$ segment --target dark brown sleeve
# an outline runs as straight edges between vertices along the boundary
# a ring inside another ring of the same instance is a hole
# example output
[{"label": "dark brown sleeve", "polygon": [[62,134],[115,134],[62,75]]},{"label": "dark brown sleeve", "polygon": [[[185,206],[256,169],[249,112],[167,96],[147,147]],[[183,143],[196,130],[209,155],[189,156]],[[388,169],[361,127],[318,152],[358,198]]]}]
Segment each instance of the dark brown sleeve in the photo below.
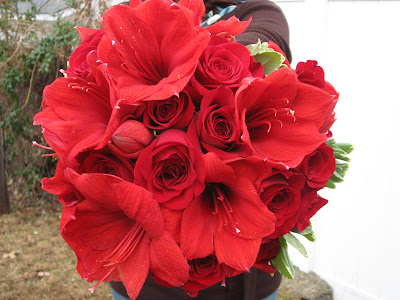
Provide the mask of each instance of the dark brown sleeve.
[{"label": "dark brown sleeve", "polygon": [[263,42],[273,41],[282,49],[290,63],[292,59],[289,44],[289,30],[287,21],[281,9],[275,4],[266,0],[250,0],[238,5],[234,11],[222,17],[221,20],[226,20],[232,16],[236,16],[239,20],[244,21],[252,17],[252,20],[249,26],[244,33],[236,36],[238,42],[244,45],[255,43],[260,39]]},{"label": "dark brown sleeve", "polygon": [[[175,287],[173,288],[168,288],[157,284],[149,275],[141,290],[139,295],[135,300],[255,300],[262,299],[270,295],[278,289],[281,281],[281,276],[278,272],[272,277],[268,274],[255,268],[251,268],[251,271],[230,278],[226,278],[226,286],[222,286],[220,282],[206,289],[199,291],[198,297],[192,298],[186,294],[183,289]],[[119,294],[125,297],[129,298],[122,282],[111,281],[110,284],[113,289]]]}]

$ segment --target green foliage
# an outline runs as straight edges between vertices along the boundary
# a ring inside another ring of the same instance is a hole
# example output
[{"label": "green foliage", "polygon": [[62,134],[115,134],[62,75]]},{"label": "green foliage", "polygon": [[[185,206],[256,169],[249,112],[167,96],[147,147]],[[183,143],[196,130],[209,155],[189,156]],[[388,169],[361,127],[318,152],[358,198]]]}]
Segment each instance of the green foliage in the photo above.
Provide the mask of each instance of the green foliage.
[{"label": "green foliage", "polygon": [[349,168],[350,157],[346,156],[351,153],[355,149],[352,145],[348,143],[337,143],[332,137],[325,143],[329,146],[334,150],[334,154],[336,161],[336,169],[326,185],[326,187],[334,189],[336,187],[335,183],[344,182],[344,177]]},{"label": "green foliage", "polygon": [[281,248],[279,253],[278,254],[272,261],[273,264],[282,275],[289,279],[293,279],[295,275],[294,267],[293,266],[290,260],[288,252],[288,246],[285,238],[280,236],[279,240]]},{"label": "green foliage", "polygon": [[297,228],[295,228],[291,231],[297,233],[303,236],[309,240],[309,241],[314,242],[316,239],[316,237],[313,231],[312,227],[311,223],[307,228],[300,232]]},{"label": "green foliage", "polygon": [[[98,26],[97,17],[98,10],[103,11],[105,7],[105,1],[99,0],[99,6],[94,7],[91,0],[74,0],[66,1],[67,7],[53,15],[51,19],[56,21],[43,21],[37,20],[36,16],[41,13],[44,6],[36,7],[32,0],[21,0],[30,7],[27,11],[21,12],[16,0],[1,0],[0,5],[0,127],[4,149],[6,157],[6,166],[9,183],[20,197],[27,198],[40,195],[40,178],[54,174],[55,160],[51,158],[42,159],[43,149],[32,147],[32,140],[45,144],[38,126],[32,126],[33,116],[40,110],[43,88],[60,76],[59,69],[66,69],[68,58],[79,43],[79,36],[74,28],[75,26],[92,27]],[[16,194],[11,191],[10,195]],[[66,13],[69,8],[70,13]]]},{"label": "green foliage", "polygon": [[268,47],[268,43],[266,42],[261,43],[259,39],[257,44],[253,44],[246,46],[256,61],[263,65],[264,69],[264,75],[268,75],[280,68],[286,66],[282,64],[286,58],[281,54]]}]

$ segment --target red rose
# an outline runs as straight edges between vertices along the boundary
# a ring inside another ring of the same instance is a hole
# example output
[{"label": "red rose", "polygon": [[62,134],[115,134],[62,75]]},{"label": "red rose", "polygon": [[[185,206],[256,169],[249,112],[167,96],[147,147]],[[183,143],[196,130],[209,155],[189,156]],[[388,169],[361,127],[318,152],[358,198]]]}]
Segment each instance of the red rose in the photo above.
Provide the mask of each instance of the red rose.
[{"label": "red rose", "polygon": [[299,217],[297,222],[296,227],[300,232],[307,228],[310,224],[310,218],[315,215],[318,210],[328,203],[327,200],[319,196],[315,190],[308,190],[303,193],[300,206],[300,210]]},{"label": "red rose", "polygon": [[175,128],[179,129],[188,126],[193,117],[195,107],[192,102],[190,95],[187,92],[183,91],[177,96],[173,96],[168,99],[162,100],[155,100],[146,102],[147,106],[143,116],[143,122],[145,126],[149,128],[158,130],[162,130],[170,128]]},{"label": "red rose", "polygon": [[196,123],[197,134],[202,146],[208,151],[211,151],[217,154],[221,159],[228,159],[239,155],[248,156],[252,154],[251,149],[240,141],[240,131],[238,130],[235,118],[234,101],[234,94],[230,89],[224,86],[221,86],[216,89],[207,93],[202,100],[200,109]]},{"label": "red rose", "polygon": [[290,171],[282,173],[272,173],[272,175],[264,179],[259,186],[259,193],[262,201],[275,216],[277,220],[275,227],[275,231],[267,238],[277,238],[291,231],[295,225],[298,219],[301,196],[301,190],[304,185],[304,176]]},{"label": "red rose", "polygon": [[127,160],[121,157],[117,157],[113,155],[105,155],[98,153],[92,152],[84,159],[81,165],[84,173],[98,173],[105,174],[114,175],[124,180],[129,182],[133,182],[133,167],[131,163]]},{"label": "red rose", "polygon": [[276,267],[272,266],[271,261],[273,259],[277,256],[280,251],[280,246],[279,239],[272,239],[272,240],[265,238],[262,243],[259,252],[256,262],[254,266],[259,269],[264,271],[265,272],[270,274],[275,273],[276,269]]},{"label": "red rose", "polygon": [[98,30],[93,30],[88,34],[84,37],[81,43],[72,54],[69,60],[69,67],[66,71],[68,77],[79,77],[86,78],[90,72],[91,69],[87,60],[87,57],[89,53],[96,50],[99,43],[105,33],[102,29],[96,29]]},{"label": "red rose", "polygon": [[181,287],[192,297],[196,297],[199,291],[207,288],[221,281],[225,278],[227,271],[227,267],[223,264],[219,264],[217,259],[215,255],[212,254],[208,256],[203,258],[188,260],[189,266],[189,280]]},{"label": "red rose", "polygon": [[137,160],[134,173],[135,178],[134,182],[152,192],[155,200],[170,209],[177,210],[185,208],[191,200],[202,192],[205,186],[204,182],[205,172],[205,168],[202,156],[200,150],[192,145],[187,138],[187,134],[181,130],[171,129],[165,131],[153,141],[153,143],[144,150]]},{"label": "red rose", "polygon": [[306,156],[298,168],[305,176],[306,178],[307,185],[312,188],[316,188],[320,189],[324,187],[332,175],[336,168],[336,162],[332,148],[323,143],[321,146],[310,154]]},{"label": "red rose", "polygon": [[154,138],[154,134],[141,123],[141,122],[133,120],[127,120],[119,126],[112,136],[111,141],[108,142],[108,146],[112,152],[119,156],[130,158],[138,158],[141,152],[151,143]]},{"label": "red rose", "polygon": [[309,84],[313,85],[320,88],[324,88],[325,86],[324,72],[322,68],[318,66],[318,62],[313,60],[308,60],[305,62],[299,62],[296,67],[296,72],[300,81]]},{"label": "red rose", "polygon": [[208,91],[216,88],[221,85],[224,85],[232,89],[237,88],[242,80],[247,77],[264,77],[264,71],[262,65],[256,62],[254,58],[250,54],[249,50],[241,44],[229,42],[227,39],[216,36],[212,36],[209,44],[200,57],[197,69],[190,82],[193,87],[200,95],[204,96]]}]

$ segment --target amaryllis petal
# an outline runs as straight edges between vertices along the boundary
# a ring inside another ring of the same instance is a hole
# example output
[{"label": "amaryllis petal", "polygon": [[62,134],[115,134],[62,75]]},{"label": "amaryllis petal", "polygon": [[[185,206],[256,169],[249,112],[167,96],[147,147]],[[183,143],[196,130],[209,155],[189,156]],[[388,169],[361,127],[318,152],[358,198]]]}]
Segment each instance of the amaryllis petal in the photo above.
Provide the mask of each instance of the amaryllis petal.
[{"label": "amaryllis petal", "polygon": [[89,84],[85,81],[79,78],[59,78],[52,84],[46,87],[44,91],[43,110],[34,116],[34,125],[42,125],[43,130],[43,134],[47,142],[56,152],[59,157],[68,165],[75,165],[74,157],[79,153],[89,148],[96,146],[104,133],[111,114],[111,109],[108,97],[101,88],[94,84]]},{"label": "amaryllis petal", "polygon": [[253,265],[256,260],[260,247],[261,243],[261,239],[249,239],[239,238],[233,234],[227,231],[225,231],[215,239],[215,252],[219,263],[223,263],[234,268],[238,270],[249,270]]},{"label": "amaryllis petal", "polygon": [[[134,225],[134,221],[124,216],[122,212],[117,210],[113,211],[109,210],[105,210],[103,206],[93,202],[84,200],[76,205],[76,207],[73,211],[73,216],[68,212],[72,208],[64,208],[61,221],[63,225],[61,233],[66,241],[75,252],[80,259],[81,266],[80,267],[88,276],[88,281],[101,280],[105,281],[113,279],[107,275],[115,269],[115,265],[109,265],[109,259],[113,251],[125,238]],[[123,256],[122,261],[128,258]]]},{"label": "amaryllis petal", "polygon": [[207,30],[213,35],[217,35],[227,37],[238,35],[244,32],[249,25],[252,19],[253,18],[249,18],[249,20],[245,21],[240,21],[237,17],[233,16],[227,20],[221,20],[207,27]]},{"label": "amaryllis petal", "polygon": [[[272,162],[283,162],[289,167],[295,167],[300,163],[303,157],[311,152],[327,139],[325,134],[320,132],[329,104],[330,96],[321,90],[317,91],[313,87],[309,88],[306,84],[299,83],[295,71],[288,68],[280,68],[262,80],[257,78],[251,81],[243,82],[236,95],[236,116],[242,131],[242,140],[254,149],[256,156]],[[320,99],[324,104],[317,103]]]},{"label": "amaryllis petal", "polygon": [[[223,245],[228,249],[225,251],[230,251],[230,245],[237,243],[246,243],[241,240],[259,240],[273,232],[275,225],[275,218],[271,212],[267,209],[261,201],[252,183],[246,179],[241,177],[235,178],[230,178],[228,170],[233,170],[222,161],[218,159],[214,153],[210,152],[205,157],[207,167],[209,176],[206,176],[206,187],[202,194],[191,202],[184,212],[182,220],[181,248],[185,257],[189,259],[205,257],[211,253],[213,244],[216,250],[216,242],[222,235],[225,242],[220,244],[219,252],[216,252],[217,257],[220,262],[224,262],[233,267],[239,267],[240,263],[243,270],[250,267],[247,263],[257,257],[258,249],[255,250],[256,254],[250,255],[251,259],[242,261],[232,261],[232,257],[225,254],[224,250],[220,250]],[[228,174],[228,178],[223,179],[223,174]],[[219,253],[223,253],[224,257],[219,257]],[[212,172],[217,175],[211,176]]]},{"label": "amaryllis petal", "polygon": [[180,246],[183,254],[186,259],[192,259],[204,257],[209,255],[214,252],[213,234],[214,236],[212,206],[207,204],[208,199],[201,196],[200,197],[190,202],[188,206],[184,211],[182,221],[181,242]]},{"label": "amaryllis petal", "polygon": [[180,244],[181,231],[181,227],[183,212],[185,210],[171,210],[163,206],[159,206],[164,220],[164,224],[165,230],[171,234],[176,243]]},{"label": "amaryllis petal", "polygon": [[158,204],[145,189],[124,181],[115,176],[95,173],[85,174],[79,174],[70,169],[66,169],[65,173],[66,177],[86,198],[74,206],[65,208],[61,222],[61,230],[64,238],[75,252],[78,259],[77,269],[83,277],[90,281],[99,280],[92,290],[103,281],[116,280],[122,280],[131,298],[136,298],[147,276],[149,269],[162,279],[175,285],[182,285],[188,278],[188,266],[178,246],[169,234],[163,229],[163,221]]},{"label": "amaryllis petal", "polygon": [[149,248],[150,260],[150,271],[161,280],[165,281],[173,286],[180,286],[186,282],[188,278],[189,267],[178,246],[168,232],[164,231],[163,235],[159,238],[151,241]]},{"label": "amaryllis petal", "polygon": [[85,38],[85,37],[91,34],[95,33],[100,30],[98,29],[96,29],[81,27],[78,26],[74,28],[78,31],[81,40],[82,42]]},{"label": "amaryllis petal", "polygon": [[130,218],[139,222],[149,235],[153,238],[157,238],[161,236],[163,231],[163,223],[161,214],[157,202],[152,198],[152,194],[145,189],[132,183],[123,180],[115,176],[95,173],[79,175],[70,169],[67,169],[66,176],[71,183],[87,198],[106,207],[110,210],[115,211],[121,210]]},{"label": "amaryllis petal", "polygon": [[130,5],[129,3],[130,7],[131,7],[133,8],[137,6],[143,2],[140,0],[130,0]]},{"label": "amaryllis petal", "polygon": [[[260,140],[253,144],[254,149],[259,153],[267,154],[265,158],[277,161],[286,161],[288,165],[292,166],[294,165],[287,161],[296,161],[300,164],[301,160],[296,160],[297,158],[302,157],[315,149],[326,140],[326,135],[318,132],[318,130],[314,126],[304,125],[300,127],[295,124],[288,123],[281,128],[272,128],[270,132],[271,139]],[[296,135],[292,134],[296,131]]]},{"label": "amaryllis petal", "polygon": [[200,24],[202,18],[205,12],[205,6],[203,1],[201,0],[180,0],[179,3],[179,5],[187,8],[193,12],[194,19],[194,23],[193,23],[195,26]]},{"label": "amaryllis petal", "polygon": [[216,154],[212,152],[208,152],[207,154],[203,155],[206,172],[205,182],[209,182],[224,183],[228,184],[232,183],[236,181],[236,177],[234,172],[232,168],[221,160],[220,160]]},{"label": "amaryllis petal", "polygon": [[275,221],[276,219],[273,213],[265,206],[262,203],[255,188],[253,183],[246,178],[239,176],[235,188],[232,188],[233,192],[230,201],[237,223],[235,228],[226,227],[226,229],[244,238],[256,239],[271,234],[275,229]]},{"label": "amaryllis petal", "polygon": [[272,166],[268,162],[256,157],[253,156],[227,163],[234,169],[235,174],[240,174],[240,176],[245,178],[252,182],[257,190],[260,183],[260,181],[272,173]]},{"label": "amaryllis petal", "polygon": [[140,244],[135,254],[130,256],[125,262],[121,263],[118,267],[121,279],[125,286],[128,294],[131,299],[136,299],[147,277],[150,265],[149,252],[148,239]]},{"label": "amaryllis petal", "polygon": [[[296,101],[293,103],[292,108],[295,112],[296,118],[299,121],[304,120],[309,123],[313,122],[316,127],[320,128],[328,117],[333,113],[334,104],[332,108],[332,106],[335,96],[329,94],[323,90],[314,86],[304,83],[299,83],[299,89],[297,94]],[[334,103],[336,104],[336,100]]]}]

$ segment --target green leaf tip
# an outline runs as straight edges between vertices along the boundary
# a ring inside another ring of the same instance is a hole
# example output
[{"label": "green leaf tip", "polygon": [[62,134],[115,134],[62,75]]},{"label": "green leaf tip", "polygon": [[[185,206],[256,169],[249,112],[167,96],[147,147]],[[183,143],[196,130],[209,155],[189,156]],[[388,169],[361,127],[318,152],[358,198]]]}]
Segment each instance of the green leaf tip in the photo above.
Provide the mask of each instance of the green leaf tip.
[{"label": "green leaf tip", "polygon": [[291,231],[297,233],[303,236],[310,241],[313,242],[316,240],[316,237],[313,231],[311,223],[309,226],[302,231],[300,232],[296,227]]},{"label": "green leaf tip", "polygon": [[249,51],[256,61],[263,65],[265,75],[268,75],[280,68],[286,66],[282,64],[285,60],[285,57],[281,53],[277,52],[270,48],[268,48],[268,43],[266,42],[261,43],[259,39],[257,44],[251,44],[246,46]]},{"label": "green leaf tip", "polygon": [[281,247],[280,251],[276,257],[272,260],[272,262],[279,272],[284,276],[289,279],[293,279],[295,275],[294,267],[293,266],[289,258],[289,256],[287,250],[287,243],[285,239],[286,238],[280,237],[279,240]]},{"label": "green leaf tip", "polygon": [[346,143],[337,143],[332,137],[326,141],[327,145],[333,149],[336,162],[336,169],[330,178],[325,186],[332,189],[336,188],[335,183],[343,182],[345,175],[349,168],[350,157],[346,156],[351,153],[354,149],[353,145]]},{"label": "green leaf tip", "polygon": [[299,251],[304,257],[308,258],[308,255],[305,247],[304,246],[297,237],[290,233],[288,233],[283,236],[287,242]]}]

